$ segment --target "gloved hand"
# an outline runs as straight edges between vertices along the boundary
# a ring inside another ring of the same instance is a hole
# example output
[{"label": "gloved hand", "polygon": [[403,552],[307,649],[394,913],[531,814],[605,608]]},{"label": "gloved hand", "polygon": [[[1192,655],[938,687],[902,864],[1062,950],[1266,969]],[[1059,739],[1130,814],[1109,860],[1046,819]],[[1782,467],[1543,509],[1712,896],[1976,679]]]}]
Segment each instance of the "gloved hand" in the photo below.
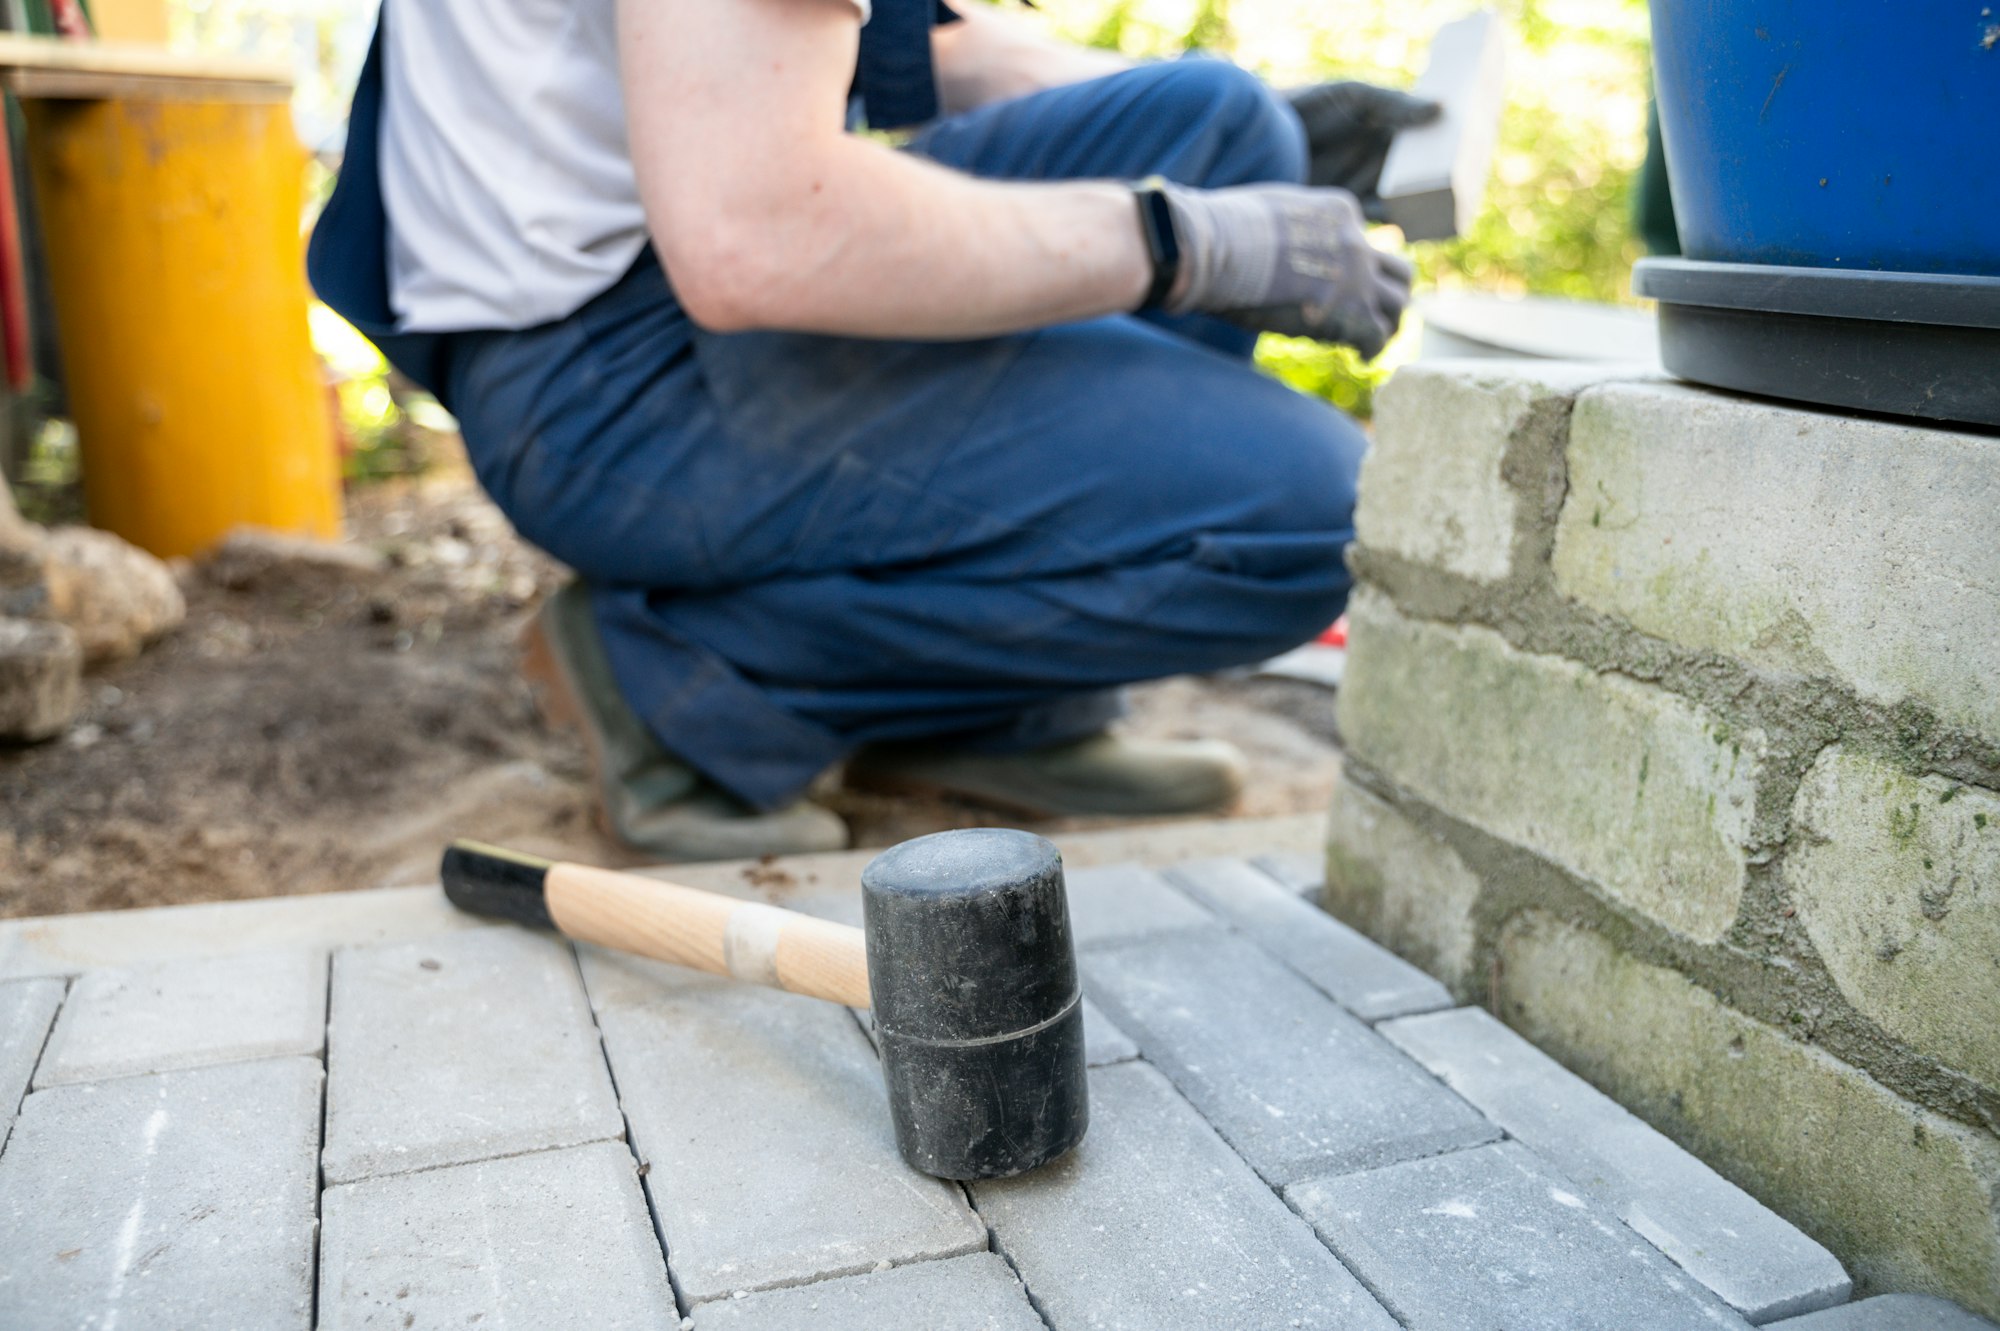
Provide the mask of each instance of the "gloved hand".
[{"label": "gloved hand", "polygon": [[1356,195],[1367,218],[1383,221],[1382,204],[1376,190],[1390,144],[1397,131],[1431,122],[1442,112],[1440,104],[1396,90],[1353,81],[1324,83],[1283,93],[1304,124],[1308,141],[1310,185],[1343,188]]},{"label": "gloved hand", "polygon": [[1268,183],[1205,191],[1167,183],[1162,187],[1172,212],[1181,252],[1181,275],[1166,304],[1170,313],[1205,311],[1252,329],[1347,343],[1367,358],[1377,356],[1395,332],[1409,299],[1412,270],[1403,258],[1373,249],[1366,241],[1360,209],[1353,195],[1343,190]]}]

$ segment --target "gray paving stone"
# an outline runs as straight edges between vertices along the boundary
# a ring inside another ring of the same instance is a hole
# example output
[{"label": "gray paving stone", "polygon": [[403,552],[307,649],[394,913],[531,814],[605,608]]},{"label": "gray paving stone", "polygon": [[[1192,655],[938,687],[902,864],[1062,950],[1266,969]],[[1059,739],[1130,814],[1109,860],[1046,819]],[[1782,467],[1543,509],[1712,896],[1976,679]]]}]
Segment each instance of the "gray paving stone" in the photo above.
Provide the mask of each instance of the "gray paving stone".
[{"label": "gray paving stone", "polygon": [[1169,931],[1219,928],[1215,918],[1153,871],[1132,862],[1066,870],[1066,891],[1075,942],[1079,949],[1111,941]]},{"label": "gray paving stone", "polygon": [[288,950],[85,972],[75,983],[35,1076],[36,1088],[284,1055],[319,1055],[324,1047],[327,982],[327,956],[320,951]]},{"label": "gray paving stone", "polygon": [[68,976],[94,969],[290,948],[327,948],[406,940],[457,930],[501,927],[491,919],[456,910],[435,885],[346,891],[308,895],[0,920],[0,980],[37,976]]},{"label": "gray paving stone", "polygon": [[80,1328],[303,1328],[311,1326],[317,1179],[314,1157],[320,1121],[321,1068],[314,1059],[282,1058],[55,1088],[28,1096],[0,1167],[0,1325],[14,1331]]},{"label": "gray paving stone", "polygon": [[694,1331],[1044,1331],[1044,1325],[1027,1300],[1020,1283],[1001,1257],[985,1252],[783,1289],[771,1290],[701,1306],[693,1315]]},{"label": "gray paving stone", "polygon": [[1315,900],[1323,887],[1326,874],[1326,854],[1322,851],[1304,851],[1290,850],[1251,856],[1251,864],[1299,895]]},{"label": "gray paving stone", "polygon": [[1083,1000],[1083,1015],[1087,1065],[1092,1067],[1107,1066],[1139,1057],[1139,1049],[1135,1041],[1114,1023],[1087,994]]},{"label": "gray paving stone", "polygon": [[1939,1297],[1914,1294],[1890,1294],[1870,1298],[1771,1324],[1771,1331],[1996,1331],[1995,1324]]},{"label": "gray paving stone", "polygon": [[646,1179],[678,1289],[689,1305],[733,1294],[869,1270],[881,1262],[900,1263],[959,1254],[985,1247],[985,1232],[957,1188],[910,1171],[897,1153],[879,1065],[847,1011],[803,997],[697,976],[643,1004],[614,1007],[599,1016],[637,1151],[650,1168]]},{"label": "gray paving stone", "polygon": [[1498,1129],[1351,1015],[1250,942],[1236,936],[1181,933],[1097,948],[1081,959],[1091,994],[1263,1177],[1278,1185],[1314,1175],[1361,1169],[1469,1146],[1499,1137]]},{"label": "gray paving stone", "polygon": [[1479,1008],[1466,1008],[1384,1023],[1381,1032],[1755,1324],[1845,1302],[1852,1289],[1847,1275],[1831,1253]]},{"label": "gray paving stone", "polygon": [[449,934],[426,940],[345,950],[335,954],[328,1042],[328,1109],[323,1166],[329,1183],[622,1137],[623,1123],[573,959],[563,943],[522,930],[495,928]]},{"label": "gray paving stone", "polygon": [[[254,948],[350,946],[422,938],[453,930],[503,927],[486,918],[455,910],[434,883],[424,886],[343,891],[315,895],[0,920],[0,980],[45,976],[65,977],[101,966],[143,964],[181,957],[222,955]],[[1311,813],[1262,818],[1191,819],[1058,835],[1053,838],[1069,865],[1077,867],[1146,858],[1163,862],[1184,857],[1312,849],[1325,839],[1325,815]],[[843,890],[859,899],[859,873],[878,851],[866,850],[819,855],[786,856],[769,865],[753,860],[654,869],[661,877],[788,904]],[[756,884],[781,870],[785,879],[765,889]]]},{"label": "gray paving stone", "polygon": [[1448,1007],[1454,1002],[1444,985],[1243,861],[1231,859],[1203,859],[1170,867],[1165,876],[1367,1022]]},{"label": "gray paving stone", "polygon": [[1092,1126],[1079,1148],[1068,1156],[1020,1178],[972,1184],[975,1201],[999,1248],[1018,1268],[1036,1304],[1056,1331],[1084,1328],[1340,1328],[1344,1331],[1388,1331],[1396,1325],[1349,1273],[1155,1070],[1141,1062],[1091,1072]]},{"label": "gray paving stone", "polygon": [[337,1185],[324,1193],[319,1325],[324,1328],[484,1327],[586,1327],[602,1331],[673,1326],[679,1317],[629,1149],[621,1141],[600,1143]]},{"label": "gray paving stone", "polygon": [[66,988],[64,980],[49,978],[0,983],[0,1151],[5,1148],[16,1111],[27,1088]]},{"label": "gray paving stone", "polygon": [[1517,1143],[1507,1142],[1356,1174],[1313,1180],[1287,1188],[1284,1196],[1403,1324],[1418,1331],[1571,1331],[1584,1327],[1637,1331],[1681,1331],[1748,1326],[1742,1318]]}]

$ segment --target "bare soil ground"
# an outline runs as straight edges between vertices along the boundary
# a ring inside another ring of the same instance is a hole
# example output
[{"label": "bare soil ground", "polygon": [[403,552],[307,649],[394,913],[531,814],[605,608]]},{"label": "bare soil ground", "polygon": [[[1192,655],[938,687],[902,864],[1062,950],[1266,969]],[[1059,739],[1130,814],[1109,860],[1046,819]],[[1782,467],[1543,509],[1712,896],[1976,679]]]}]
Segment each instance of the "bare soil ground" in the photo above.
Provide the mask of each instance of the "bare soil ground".
[{"label": "bare soil ground", "polygon": [[[91,707],[63,740],[0,754],[0,917],[337,890],[427,881],[445,840],[464,835],[601,864],[630,865],[637,857],[596,830],[581,746],[542,727],[514,667],[514,638],[537,599],[562,581],[564,570],[520,541],[460,468],[417,482],[368,486],[349,501],[351,539],[388,555],[388,570],[372,573],[285,566],[227,587],[199,565],[183,571],[188,622],[137,658],[90,676]],[[1311,685],[1265,680],[1174,679],[1135,689],[1130,730],[1150,735],[1224,735],[1250,753],[1254,775],[1239,816],[1322,810],[1339,775],[1329,694]],[[1037,824],[971,805],[845,791],[831,773],[815,792],[850,820],[858,846],[880,845],[939,828],[1000,823],[1058,831],[1104,824],[1081,819]]]}]

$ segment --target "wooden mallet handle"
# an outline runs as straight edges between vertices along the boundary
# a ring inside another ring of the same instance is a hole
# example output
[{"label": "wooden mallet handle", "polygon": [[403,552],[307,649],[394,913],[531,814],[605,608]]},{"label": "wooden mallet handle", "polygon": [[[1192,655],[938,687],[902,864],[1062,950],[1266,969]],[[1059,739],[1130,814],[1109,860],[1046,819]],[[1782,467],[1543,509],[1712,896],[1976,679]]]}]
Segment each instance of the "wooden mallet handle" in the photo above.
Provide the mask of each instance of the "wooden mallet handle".
[{"label": "wooden mallet handle", "polygon": [[860,929],[771,906],[636,875],[575,864],[551,862],[470,841],[457,841],[446,850],[440,872],[446,897],[463,910],[555,929],[576,940],[860,1008],[871,1006],[864,937]]}]

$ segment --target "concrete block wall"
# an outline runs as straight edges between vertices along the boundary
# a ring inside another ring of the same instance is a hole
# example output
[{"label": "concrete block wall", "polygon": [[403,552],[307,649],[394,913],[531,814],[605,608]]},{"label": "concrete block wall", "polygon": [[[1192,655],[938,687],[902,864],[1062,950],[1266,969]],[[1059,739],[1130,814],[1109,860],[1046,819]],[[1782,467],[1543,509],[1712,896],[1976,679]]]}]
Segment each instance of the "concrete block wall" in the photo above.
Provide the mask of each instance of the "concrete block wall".
[{"label": "concrete block wall", "polygon": [[1332,813],[1325,907],[1481,1004],[1832,1249],[1866,1290],[1928,1291],[2000,1315],[2000,438],[1798,409],[1677,384],[1646,370],[1484,361],[1412,365],[1385,387],[1362,483],[1348,669],[1338,708],[1350,769]]}]

